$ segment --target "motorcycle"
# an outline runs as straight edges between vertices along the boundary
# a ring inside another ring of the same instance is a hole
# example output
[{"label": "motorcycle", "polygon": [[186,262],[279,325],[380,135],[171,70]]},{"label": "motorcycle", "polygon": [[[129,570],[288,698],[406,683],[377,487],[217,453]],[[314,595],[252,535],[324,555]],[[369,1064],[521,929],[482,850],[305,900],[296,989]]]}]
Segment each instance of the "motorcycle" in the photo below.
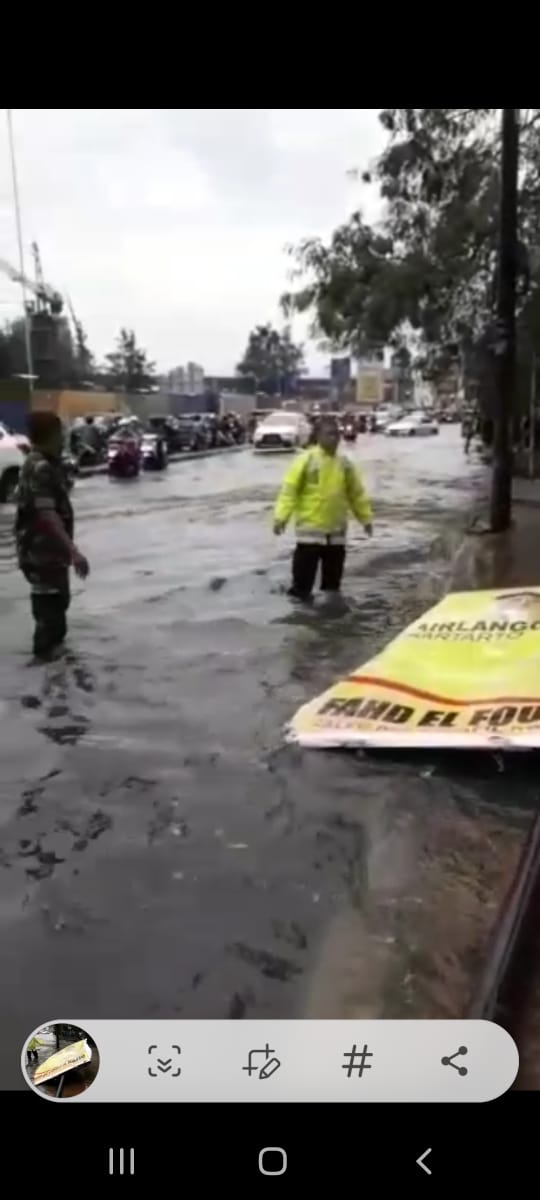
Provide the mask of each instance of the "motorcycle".
[{"label": "motorcycle", "polygon": [[357,431],[355,423],[351,421],[346,421],[343,427],[343,437],[345,441],[351,442],[355,442],[357,438]]},{"label": "motorcycle", "polygon": [[145,434],[142,439],[141,446],[142,466],[144,470],[164,470],[168,465],[168,457],[166,440],[158,435],[154,434]]},{"label": "motorcycle", "polygon": [[71,491],[75,483],[78,473],[78,464],[75,458],[70,453],[64,453],[62,456],[62,464],[67,488]]},{"label": "motorcycle", "polygon": [[107,452],[107,463],[109,476],[117,478],[134,478],[139,476],[142,463],[141,447],[135,439],[112,438],[109,442]]}]

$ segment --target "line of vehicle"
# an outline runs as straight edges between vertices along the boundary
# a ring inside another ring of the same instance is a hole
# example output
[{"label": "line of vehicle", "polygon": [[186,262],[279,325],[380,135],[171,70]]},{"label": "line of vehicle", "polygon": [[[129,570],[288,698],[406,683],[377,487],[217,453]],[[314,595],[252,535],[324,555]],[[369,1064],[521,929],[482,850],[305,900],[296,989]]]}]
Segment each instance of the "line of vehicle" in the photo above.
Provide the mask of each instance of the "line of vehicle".
[{"label": "line of vehicle", "polygon": [[[226,455],[242,452],[250,448],[244,445],[239,446],[237,445],[198,451],[191,451],[169,454],[168,459],[169,464],[172,463],[203,459],[210,457]],[[102,463],[94,467],[88,467],[80,468],[78,474],[78,478],[83,479],[99,474],[107,474],[108,470],[108,465]]]}]

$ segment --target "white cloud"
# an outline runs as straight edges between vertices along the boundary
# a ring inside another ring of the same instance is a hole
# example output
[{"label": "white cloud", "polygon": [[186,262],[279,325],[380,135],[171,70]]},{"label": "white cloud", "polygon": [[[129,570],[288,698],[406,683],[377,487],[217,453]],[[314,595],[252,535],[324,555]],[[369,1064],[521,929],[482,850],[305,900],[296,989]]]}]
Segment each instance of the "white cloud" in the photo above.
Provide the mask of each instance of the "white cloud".
[{"label": "white cloud", "polygon": [[[384,143],[376,110],[317,109],[119,109],[81,110],[13,110],[25,243],[39,241],[46,280],[69,294],[99,356],[110,350],[120,324],[131,325],[161,369],[192,358],[216,374],[232,370],[241,355],[250,327],[261,320],[279,320],[278,299],[287,284],[288,261],[283,247],[308,235],[327,235],[360,201],[367,217],[377,215],[377,196],[346,177],[351,167],[365,166]],[[5,120],[0,130],[0,256],[18,264]],[[0,318],[12,315],[19,304],[17,289],[0,275]],[[307,359],[316,370],[323,360],[312,346]],[[27,252],[26,268],[31,273],[31,259]]]}]

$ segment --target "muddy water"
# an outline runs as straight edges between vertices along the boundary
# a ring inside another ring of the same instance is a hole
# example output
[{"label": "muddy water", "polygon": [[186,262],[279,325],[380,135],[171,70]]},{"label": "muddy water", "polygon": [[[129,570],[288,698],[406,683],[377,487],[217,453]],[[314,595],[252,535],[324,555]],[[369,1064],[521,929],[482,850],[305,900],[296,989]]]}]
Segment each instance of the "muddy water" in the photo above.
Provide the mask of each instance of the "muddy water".
[{"label": "muddy water", "polygon": [[171,466],[166,477],[116,484],[99,477],[76,485],[78,541],[93,563],[90,581],[76,585],[66,657],[49,666],[30,666],[28,606],[24,583],[13,568],[8,512],[0,517],[1,782],[0,787],[0,937],[3,981],[0,993],[0,1072],[18,1087],[18,1053],[25,1033],[46,1020],[100,1017],[253,1017],[447,1015],[459,1012],[469,989],[483,936],[516,856],[535,790],[525,774],[514,788],[494,760],[478,764],[304,752],[282,744],[281,726],[298,706],[344,671],[361,663],[440,594],[450,552],[469,513],[479,484],[478,467],[464,466],[458,432],[451,427],[429,442],[362,439],[356,451],[375,504],[376,537],[370,543],[352,531],[345,589],[349,611],[332,619],[292,610],[285,595],[292,538],[274,540],[269,529],[270,506],[285,462],[246,454]]}]

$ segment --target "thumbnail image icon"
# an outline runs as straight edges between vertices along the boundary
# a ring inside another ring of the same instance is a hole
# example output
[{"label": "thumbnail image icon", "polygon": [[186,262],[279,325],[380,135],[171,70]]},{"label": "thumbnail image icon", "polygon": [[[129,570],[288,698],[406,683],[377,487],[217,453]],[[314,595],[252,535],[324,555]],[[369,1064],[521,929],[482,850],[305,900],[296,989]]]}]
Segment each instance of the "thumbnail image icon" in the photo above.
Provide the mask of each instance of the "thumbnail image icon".
[{"label": "thumbnail image icon", "polygon": [[22,1061],[23,1074],[28,1084],[39,1094],[51,1099],[70,1099],[79,1095],[91,1086],[98,1073],[100,1063],[98,1047],[92,1037],[84,1030],[72,1024],[56,1022],[41,1027],[31,1034],[24,1046]]}]

